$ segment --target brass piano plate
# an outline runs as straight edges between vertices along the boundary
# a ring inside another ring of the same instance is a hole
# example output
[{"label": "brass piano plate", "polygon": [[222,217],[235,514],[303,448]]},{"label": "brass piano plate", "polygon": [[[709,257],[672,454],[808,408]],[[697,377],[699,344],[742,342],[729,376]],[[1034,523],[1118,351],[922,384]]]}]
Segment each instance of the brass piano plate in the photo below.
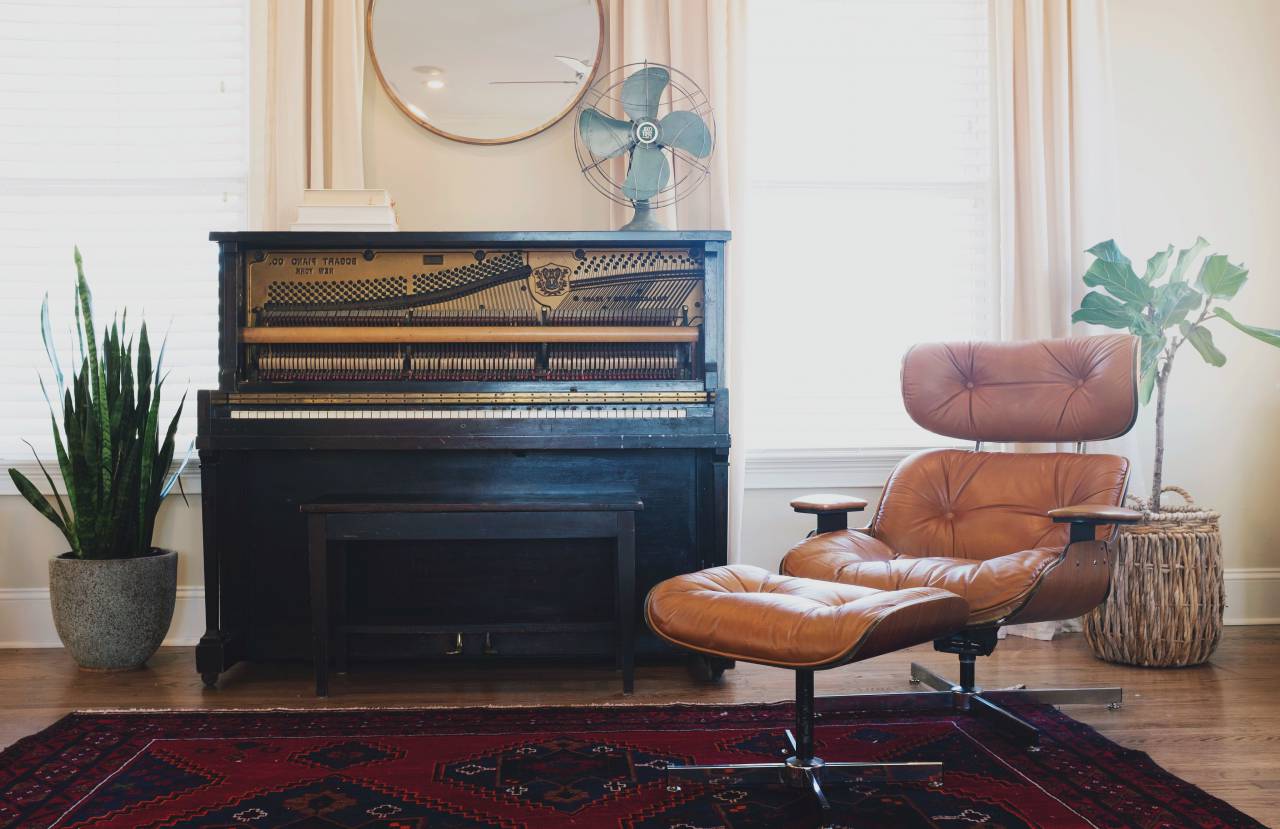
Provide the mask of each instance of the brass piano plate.
[{"label": "brass piano plate", "polygon": [[648,248],[644,249],[531,249],[378,251],[367,259],[363,251],[276,251],[247,264],[246,311],[252,327],[265,308],[287,313],[295,307],[304,313],[347,312],[357,313],[412,308],[427,316],[495,324],[536,324],[545,312],[552,323],[589,325],[609,316],[679,314],[684,308],[693,317],[701,317],[703,263],[687,249]]}]

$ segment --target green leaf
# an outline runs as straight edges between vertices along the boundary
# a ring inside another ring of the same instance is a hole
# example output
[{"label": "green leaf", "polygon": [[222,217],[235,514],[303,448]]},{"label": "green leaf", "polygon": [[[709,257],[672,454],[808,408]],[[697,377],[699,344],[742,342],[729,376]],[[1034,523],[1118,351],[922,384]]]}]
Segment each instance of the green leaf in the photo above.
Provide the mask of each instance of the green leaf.
[{"label": "green leaf", "polygon": [[175,485],[179,486],[184,502],[186,501],[186,493],[182,491],[180,483],[181,477],[193,455],[195,444],[194,439],[188,442],[187,448],[182,460],[177,468],[171,475],[163,487],[160,494],[161,498],[167,497]]},{"label": "green leaf", "polygon": [[1273,346],[1280,347],[1280,329],[1273,329],[1254,326],[1238,322],[1226,309],[1218,308],[1215,312],[1217,316],[1223,319],[1236,328],[1254,338]]},{"label": "green leaf", "polygon": [[1141,345],[1139,362],[1140,368],[1140,386],[1141,400],[1144,405],[1150,401],[1158,369],[1160,356],[1167,342],[1162,334],[1143,334],[1141,338]]},{"label": "green leaf", "polygon": [[1133,323],[1133,314],[1126,305],[1111,297],[1098,291],[1091,291],[1083,297],[1080,308],[1072,314],[1072,321],[1099,325],[1129,331]]},{"label": "green leaf", "polygon": [[71,539],[66,527],[61,518],[45,496],[18,470],[10,467],[9,474],[20,494],[47,519],[57,527],[70,541]]},{"label": "green leaf", "polygon": [[1150,402],[1155,385],[1156,375],[1156,370],[1143,371],[1140,376],[1139,392],[1142,405],[1146,405]]},{"label": "green leaf", "polygon": [[1117,299],[1134,307],[1137,312],[1152,300],[1152,288],[1136,276],[1132,268],[1127,262],[1121,263],[1112,262],[1102,259],[1096,259],[1084,275],[1084,283],[1090,287],[1101,287]]},{"label": "green leaf", "polygon": [[1203,300],[1203,295],[1186,282],[1171,282],[1155,287],[1153,302],[1155,313],[1154,324],[1162,330],[1183,321],[1189,313],[1200,305]]},{"label": "green leaf", "polygon": [[1173,245],[1169,245],[1165,250],[1157,253],[1148,259],[1143,277],[1143,281],[1150,284],[1162,276],[1174,251]]},{"label": "green leaf", "polygon": [[1214,344],[1211,332],[1201,325],[1192,325],[1183,321],[1179,326],[1183,335],[1194,347],[1206,362],[1218,368],[1225,364],[1227,358]]},{"label": "green leaf", "polygon": [[94,425],[100,432],[99,456],[101,460],[99,498],[102,504],[110,503],[112,480],[111,475],[113,464],[111,425],[107,399],[105,371],[99,360],[96,334],[92,313],[92,297],[84,273],[82,257],[77,245],[74,252],[77,275],[77,293],[85,330],[85,340],[88,351],[89,368],[95,388],[94,400],[92,407]]},{"label": "green leaf", "polygon": [[[56,455],[67,492],[67,499],[71,506],[71,516],[65,520],[69,530],[68,537],[72,550],[79,557],[83,548],[83,540],[81,536],[80,523],[75,519],[79,514],[76,499],[77,482],[75,476],[75,468],[65,448],[61,433],[54,421],[53,432]],[[55,420],[51,411],[51,421]]]},{"label": "green leaf", "polygon": [[1163,347],[1164,339],[1164,335],[1163,330],[1155,325],[1145,314],[1139,313],[1134,313],[1131,328],[1132,332],[1145,340],[1150,339],[1160,343]]},{"label": "green leaf", "polygon": [[1183,281],[1187,269],[1191,263],[1209,244],[1203,237],[1197,237],[1196,242],[1190,247],[1179,252],[1176,262],[1170,277],[1170,282]]},{"label": "green leaf", "polygon": [[48,360],[53,369],[60,397],[65,385],[63,372],[56,351],[49,314],[48,295],[47,291],[42,302],[40,319],[42,340]]},{"label": "green leaf", "polygon": [[1113,239],[1108,239],[1093,246],[1085,251],[1098,259],[1111,263],[1126,265],[1131,265],[1130,259],[1121,253]]},{"label": "green leaf", "polygon": [[1247,279],[1248,269],[1230,263],[1225,255],[1211,255],[1204,260],[1197,278],[1197,284],[1212,297],[1229,299],[1236,295]]}]

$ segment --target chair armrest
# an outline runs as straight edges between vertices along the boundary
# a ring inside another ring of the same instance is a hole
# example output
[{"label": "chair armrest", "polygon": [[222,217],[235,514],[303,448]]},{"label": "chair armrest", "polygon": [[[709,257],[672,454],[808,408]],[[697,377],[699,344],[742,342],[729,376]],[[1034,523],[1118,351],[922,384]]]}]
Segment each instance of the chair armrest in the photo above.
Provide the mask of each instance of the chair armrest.
[{"label": "chair armrest", "polygon": [[1056,523],[1070,523],[1069,543],[1096,539],[1096,528],[1101,525],[1130,524],[1140,522],[1143,517],[1142,513],[1128,508],[1105,504],[1080,504],[1049,510],[1048,515]]},{"label": "chair armrest", "polygon": [[1048,514],[1055,523],[1119,524],[1136,523],[1142,520],[1142,513],[1125,507],[1102,504],[1080,504],[1048,510]]},{"label": "chair armrest", "polygon": [[822,533],[848,529],[848,513],[864,510],[868,504],[866,500],[851,496],[827,493],[819,493],[805,496],[791,500],[790,505],[795,512],[806,514],[813,514],[817,516],[817,533]]},{"label": "chair armrest", "polygon": [[868,504],[866,500],[851,496],[827,493],[819,493],[804,496],[791,500],[790,505],[796,512],[810,514],[822,514],[844,512],[854,512],[864,510]]}]

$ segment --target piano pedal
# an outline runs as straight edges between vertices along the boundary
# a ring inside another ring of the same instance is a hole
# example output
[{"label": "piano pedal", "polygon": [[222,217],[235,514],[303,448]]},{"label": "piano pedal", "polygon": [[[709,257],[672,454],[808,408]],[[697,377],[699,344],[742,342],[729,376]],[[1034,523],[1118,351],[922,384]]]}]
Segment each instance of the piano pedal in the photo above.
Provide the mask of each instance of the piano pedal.
[{"label": "piano pedal", "polygon": [[492,641],[491,633],[486,632],[484,635],[482,649],[483,654],[487,656],[498,655],[498,650]]},{"label": "piano pedal", "polygon": [[455,634],[454,644],[452,648],[445,651],[445,655],[461,655],[463,652],[463,634],[459,632]]}]

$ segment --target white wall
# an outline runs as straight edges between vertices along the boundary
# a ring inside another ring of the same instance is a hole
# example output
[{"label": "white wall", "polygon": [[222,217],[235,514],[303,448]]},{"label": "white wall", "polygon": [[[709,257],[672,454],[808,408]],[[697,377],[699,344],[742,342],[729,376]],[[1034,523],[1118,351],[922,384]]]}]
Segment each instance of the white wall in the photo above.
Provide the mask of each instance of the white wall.
[{"label": "white wall", "polygon": [[[1251,267],[1253,275],[1238,304],[1240,316],[1258,324],[1280,327],[1280,153],[1280,99],[1274,88],[1280,72],[1280,4],[1266,0],[1111,0],[1122,224],[1115,233],[1124,250],[1138,260],[1169,242],[1183,246],[1199,234]],[[1173,379],[1168,431],[1167,479],[1190,488],[1200,501],[1223,510],[1230,620],[1280,620],[1280,532],[1272,516],[1280,485],[1280,352],[1224,329],[1217,340],[1230,359],[1225,369],[1211,369],[1189,351],[1181,356]],[[608,204],[582,181],[574,159],[568,121],[526,141],[495,148],[449,142],[415,126],[391,105],[370,71],[365,93],[366,183],[392,191],[404,229],[594,229],[610,227]],[[47,559],[65,549],[55,532],[15,495],[0,495],[0,643],[55,643],[45,598]],[[771,568],[811,523],[785,506],[791,496],[813,488],[798,479],[795,487],[749,490],[745,505],[744,560]],[[179,618],[171,635],[175,641],[190,641],[200,633],[200,507],[171,500],[162,511],[156,543],[181,551]],[[875,487],[846,490],[874,500]]]},{"label": "white wall", "polygon": [[579,170],[573,148],[572,118],[566,118],[542,133],[514,144],[494,146],[464,144],[433,135],[402,114],[383,91],[369,66],[365,75],[364,136],[366,187],[389,189],[396,203],[401,228],[417,230],[589,230],[610,228],[609,202],[592,189]]},{"label": "white wall", "polygon": [[[1280,50],[1280,4],[1269,0],[1235,0],[1207,3],[1196,0],[1112,0],[1111,15],[1118,134],[1120,217],[1117,240],[1136,262],[1170,243],[1183,248],[1199,235],[1252,270],[1250,279],[1232,307],[1239,318],[1257,325],[1280,327],[1280,108]],[[1165,480],[1188,488],[1200,503],[1222,510],[1225,563],[1231,573],[1228,615],[1280,620],[1280,530],[1274,510],[1280,487],[1280,352],[1218,322],[1214,338],[1229,360],[1222,369],[1210,367],[1189,347],[1179,353],[1171,380],[1166,427]],[[1150,448],[1153,434],[1148,415],[1140,442]]]}]

